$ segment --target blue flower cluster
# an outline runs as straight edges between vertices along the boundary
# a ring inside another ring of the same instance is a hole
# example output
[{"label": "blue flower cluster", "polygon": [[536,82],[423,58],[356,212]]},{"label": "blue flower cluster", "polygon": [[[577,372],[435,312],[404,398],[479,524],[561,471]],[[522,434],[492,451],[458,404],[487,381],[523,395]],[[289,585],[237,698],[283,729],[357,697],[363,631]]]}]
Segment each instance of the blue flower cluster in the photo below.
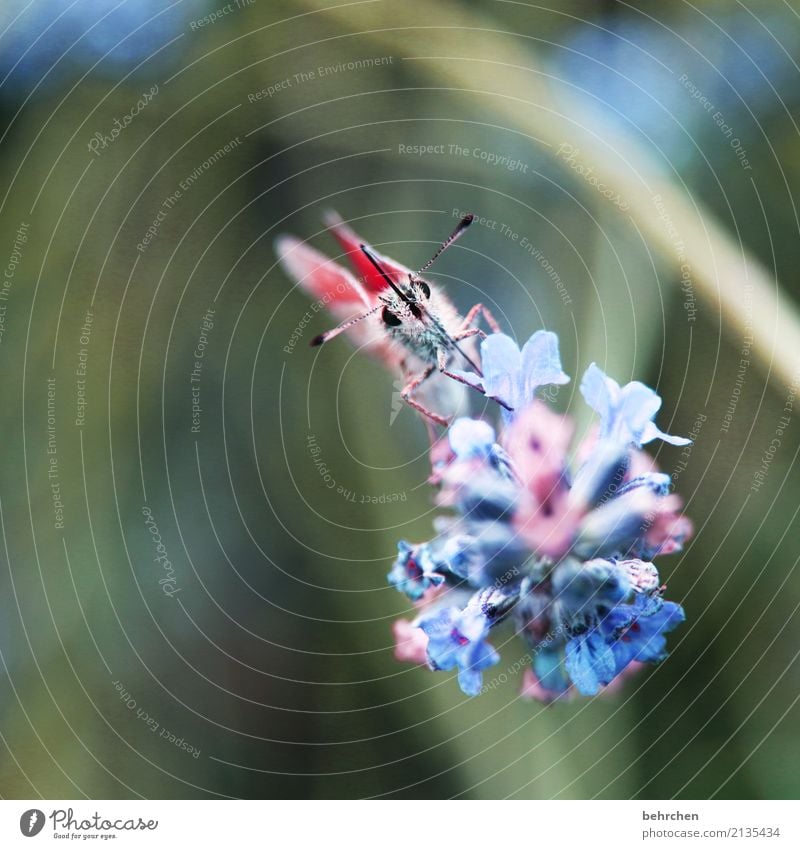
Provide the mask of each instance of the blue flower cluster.
[{"label": "blue flower cluster", "polygon": [[568,418],[553,413],[535,394],[541,386],[565,383],[555,334],[538,331],[521,350],[503,333],[486,337],[481,344],[481,375],[462,371],[461,378],[503,405],[503,429],[499,438],[488,422],[463,417],[450,426],[447,459],[439,462],[437,503],[447,510],[435,520],[436,538],[420,544],[399,543],[399,555],[387,579],[421,609],[413,624],[422,631],[426,663],[432,670],[457,670],[460,687],[468,696],[481,693],[483,671],[499,662],[499,655],[487,640],[494,629],[506,622],[526,641],[530,663],[525,689],[548,701],[573,690],[590,696],[642,662],[658,662],[666,656],[666,634],[685,619],[681,605],[663,599],[664,590],[652,560],[659,554],[679,551],[692,529],[677,496],[670,493],[670,477],[660,473],[641,447],[655,439],[682,446],[690,441],[664,433],[653,422],[662,400],[654,391],[638,381],[621,386],[593,364],[586,370],[580,388],[584,399],[599,417],[599,426],[577,450],[574,474],[567,459],[574,426]]}]

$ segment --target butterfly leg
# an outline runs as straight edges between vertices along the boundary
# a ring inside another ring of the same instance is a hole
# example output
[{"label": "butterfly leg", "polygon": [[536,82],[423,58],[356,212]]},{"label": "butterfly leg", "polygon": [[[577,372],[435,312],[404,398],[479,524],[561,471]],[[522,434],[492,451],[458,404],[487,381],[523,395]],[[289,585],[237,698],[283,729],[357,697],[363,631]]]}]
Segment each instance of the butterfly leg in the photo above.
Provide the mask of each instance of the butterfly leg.
[{"label": "butterfly leg", "polygon": [[[447,369],[448,362],[448,358],[447,354],[444,350],[440,350],[438,354],[438,366],[441,373],[446,376],[471,388],[485,395],[485,391],[482,387]],[[507,410],[512,411],[512,408],[503,401],[490,395],[494,401]]]},{"label": "butterfly leg", "polygon": [[401,391],[401,396],[407,404],[432,421],[440,425],[445,426],[449,423],[447,419],[433,412],[411,397],[411,395],[433,372],[435,367],[431,364],[421,373],[411,378]]},{"label": "butterfly leg", "polygon": [[[477,391],[485,394],[483,389],[461,376],[447,369],[448,361],[448,354],[444,349],[440,349],[437,356],[437,364],[440,372],[444,375]],[[453,339],[465,338],[457,335]]]},{"label": "butterfly leg", "polygon": [[484,339],[486,336],[485,332],[478,328],[470,328],[466,329],[460,330],[453,334],[454,341],[461,341],[468,338],[471,338],[477,335]]},{"label": "butterfly leg", "polygon": [[501,329],[499,324],[489,309],[481,303],[477,303],[469,310],[462,323],[461,330],[469,328],[477,318],[478,314],[481,314],[490,328],[495,333],[500,333]]}]

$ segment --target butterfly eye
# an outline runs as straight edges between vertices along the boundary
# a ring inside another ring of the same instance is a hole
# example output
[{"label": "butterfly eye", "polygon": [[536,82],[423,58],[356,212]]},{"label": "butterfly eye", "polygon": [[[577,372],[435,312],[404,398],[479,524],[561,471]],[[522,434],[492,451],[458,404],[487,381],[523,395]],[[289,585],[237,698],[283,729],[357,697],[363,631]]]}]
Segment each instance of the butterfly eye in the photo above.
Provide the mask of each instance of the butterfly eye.
[{"label": "butterfly eye", "polygon": [[419,281],[418,285],[423,294],[426,299],[430,299],[431,291],[429,285],[423,281]]},{"label": "butterfly eye", "polygon": [[402,323],[401,319],[395,314],[388,309],[389,308],[384,307],[381,315],[383,321],[385,325],[395,327],[401,325]]}]

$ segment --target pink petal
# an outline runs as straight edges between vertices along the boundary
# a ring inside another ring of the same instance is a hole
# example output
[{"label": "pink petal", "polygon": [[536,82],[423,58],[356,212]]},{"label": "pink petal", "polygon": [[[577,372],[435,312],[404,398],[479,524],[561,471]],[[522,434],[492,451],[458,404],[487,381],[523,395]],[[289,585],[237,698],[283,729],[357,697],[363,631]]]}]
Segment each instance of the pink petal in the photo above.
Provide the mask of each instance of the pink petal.
[{"label": "pink petal", "polygon": [[693,524],[687,517],[681,514],[682,502],[679,496],[672,494],[660,500],[658,508],[651,520],[645,538],[647,545],[659,554],[670,554],[682,550],[683,542],[693,535]]},{"label": "pink petal", "polygon": [[429,458],[431,466],[431,474],[428,479],[429,483],[434,486],[438,485],[442,479],[442,475],[455,458],[455,456],[446,433],[433,443],[429,452]]},{"label": "pink petal", "polygon": [[551,473],[555,470],[560,471],[566,466],[566,456],[574,431],[574,423],[568,417],[553,413],[541,400],[536,400],[519,413],[503,438],[504,446],[514,462],[521,479],[525,483],[541,474]]},{"label": "pink petal", "polygon": [[396,660],[426,666],[428,637],[421,629],[416,627],[408,620],[399,619],[394,622],[392,627],[395,640],[395,646],[394,653]]}]

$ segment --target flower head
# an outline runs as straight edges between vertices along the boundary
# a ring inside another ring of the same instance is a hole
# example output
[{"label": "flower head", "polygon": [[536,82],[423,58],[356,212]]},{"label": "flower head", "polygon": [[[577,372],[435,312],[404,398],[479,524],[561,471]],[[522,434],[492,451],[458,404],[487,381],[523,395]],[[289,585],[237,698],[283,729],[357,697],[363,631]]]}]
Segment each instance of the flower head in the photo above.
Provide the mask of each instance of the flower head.
[{"label": "flower head", "polygon": [[412,600],[419,600],[429,588],[436,587],[442,584],[445,579],[444,575],[437,571],[437,565],[431,555],[431,547],[428,543],[414,546],[402,540],[398,542],[398,556],[393,565],[392,569],[387,576],[389,583],[405,594]]},{"label": "flower head", "polygon": [[[570,694],[595,695],[643,664],[658,662],[666,656],[666,634],[684,620],[679,604],[665,600],[654,557],[679,550],[692,529],[677,496],[670,493],[670,480],[640,448],[656,436],[678,445],[687,441],[661,433],[652,422],[662,400],[644,384],[630,383],[622,387],[591,365],[580,389],[601,418],[598,431],[570,462],[573,421],[550,411],[534,393],[544,382],[564,382],[555,337],[540,330],[520,352],[509,338],[495,333],[481,343],[483,378],[473,377],[486,394],[513,408],[498,436],[489,422],[461,417],[450,428],[447,456],[439,449],[437,505],[448,512],[435,520],[436,538],[415,547],[403,542],[389,581],[422,605],[415,624],[427,641],[426,654],[430,669],[457,669],[460,688],[470,696],[481,691],[483,670],[499,661],[488,640],[492,629],[510,626],[525,640],[531,658],[524,680],[525,696],[547,701]],[[438,597],[430,603],[430,588],[438,588]],[[422,643],[414,643],[417,658]]]},{"label": "flower head", "polygon": [[623,670],[631,661],[646,662],[659,662],[666,657],[666,634],[685,621],[685,614],[681,605],[668,601],[662,601],[658,595],[652,596],[638,594],[631,604],[620,605],[612,609],[600,622],[599,629],[605,636],[611,646],[618,668]]},{"label": "flower head", "polygon": [[469,372],[456,372],[468,383],[499,402],[504,408],[504,418],[509,421],[513,412],[520,410],[534,400],[537,389],[547,385],[568,383],[569,377],[562,371],[557,336],[552,332],[541,330],[534,333],[521,349],[509,336],[501,333],[492,334],[484,339],[481,344],[482,378]]},{"label": "flower head", "polygon": [[623,444],[639,447],[657,438],[676,446],[682,446],[690,443],[689,439],[669,435],[659,430],[652,420],[662,404],[660,396],[647,386],[637,381],[630,382],[622,387],[593,363],[585,371],[580,388],[585,400],[600,417],[600,438],[613,440]]},{"label": "flower head", "polygon": [[534,333],[521,350],[511,338],[503,334],[492,334],[481,343],[481,355],[484,372],[483,385],[487,396],[502,401],[514,411],[520,410],[535,399],[536,390],[542,386],[567,383],[570,379],[562,370],[558,347],[558,338],[554,333],[542,330]]},{"label": "flower head", "polygon": [[462,610],[452,607],[440,609],[431,616],[420,620],[419,626],[428,637],[427,656],[432,669],[445,671],[457,668],[459,685],[465,694],[473,696],[479,694],[482,683],[482,670],[497,663],[500,656],[486,641],[491,622],[478,603],[472,602]]}]

